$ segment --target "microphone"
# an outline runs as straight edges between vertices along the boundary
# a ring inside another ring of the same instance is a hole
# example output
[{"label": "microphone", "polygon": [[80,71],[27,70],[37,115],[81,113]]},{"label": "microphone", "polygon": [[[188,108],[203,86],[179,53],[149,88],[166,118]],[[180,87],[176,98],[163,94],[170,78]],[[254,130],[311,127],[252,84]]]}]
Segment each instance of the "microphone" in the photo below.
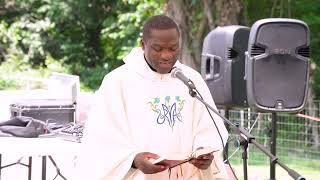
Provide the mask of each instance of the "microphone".
[{"label": "microphone", "polygon": [[194,84],[190,79],[185,76],[180,68],[174,67],[171,72],[171,76],[174,78],[178,78],[180,80],[191,90],[192,90],[196,89]]}]

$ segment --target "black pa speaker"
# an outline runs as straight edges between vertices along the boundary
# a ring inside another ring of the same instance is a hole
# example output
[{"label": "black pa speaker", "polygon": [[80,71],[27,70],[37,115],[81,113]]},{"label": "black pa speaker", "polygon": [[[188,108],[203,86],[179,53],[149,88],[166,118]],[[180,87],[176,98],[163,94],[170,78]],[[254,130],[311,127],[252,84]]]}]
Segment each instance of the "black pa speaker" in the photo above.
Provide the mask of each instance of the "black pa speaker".
[{"label": "black pa speaker", "polygon": [[248,44],[248,53],[246,53],[246,72],[247,96],[249,105],[254,107],[258,110],[276,112],[296,112],[301,110],[304,106],[306,100],[307,94],[309,75],[309,61],[310,53],[309,30],[308,26],[302,21],[293,19],[277,18],[272,18],[268,19],[263,19],[254,23],[251,29]]},{"label": "black pa speaker", "polygon": [[247,51],[247,47],[250,29],[244,26],[233,25],[231,26],[218,27],[208,33],[204,40],[202,53],[201,68],[201,73],[209,88],[216,105],[220,108],[224,107],[243,106],[247,106],[246,83],[244,79],[245,67],[245,52]]}]

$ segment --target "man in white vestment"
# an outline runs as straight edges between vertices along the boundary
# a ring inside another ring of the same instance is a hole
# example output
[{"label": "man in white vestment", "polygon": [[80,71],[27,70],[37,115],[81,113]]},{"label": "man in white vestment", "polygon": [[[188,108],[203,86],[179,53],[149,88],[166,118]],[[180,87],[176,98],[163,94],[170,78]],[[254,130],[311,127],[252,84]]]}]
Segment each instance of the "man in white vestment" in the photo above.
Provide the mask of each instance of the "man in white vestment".
[{"label": "man in white vestment", "polygon": [[[84,131],[83,144],[84,155],[80,156],[79,165],[82,170],[77,173],[82,175],[77,179],[94,180],[119,180],[123,179],[142,180],[190,179],[198,180],[228,179],[222,156],[223,148],[227,141],[228,133],[221,118],[212,112],[212,120],[205,106],[198,100],[190,96],[188,89],[182,81],[171,76],[172,68],[178,68],[192,80],[205,101],[209,103],[212,107],[216,108],[208,87],[198,72],[184,65],[177,61],[180,55],[180,34],[177,24],[169,17],[162,15],[157,15],[148,19],[144,25],[140,48],[134,48],[124,59],[125,64],[106,75],[99,89],[96,93],[92,109]],[[156,159],[161,158],[175,160],[181,160],[190,157],[196,150],[209,148],[215,150],[193,158],[189,161],[173,167],[165,161],[158,163],[153,163]]]}]

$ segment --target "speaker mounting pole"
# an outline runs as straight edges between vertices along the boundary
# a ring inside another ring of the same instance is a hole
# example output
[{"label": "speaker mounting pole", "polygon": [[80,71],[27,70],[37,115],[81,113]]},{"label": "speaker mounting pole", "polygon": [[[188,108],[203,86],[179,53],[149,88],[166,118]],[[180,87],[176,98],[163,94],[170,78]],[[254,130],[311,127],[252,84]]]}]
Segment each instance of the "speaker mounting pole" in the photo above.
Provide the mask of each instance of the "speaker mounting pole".
[{"label": "speaker mounting pole", "polygon": [[[271,131],[270,146],[270,150],[273,155],[276,156],[276,146],[277,130],[277,116],[276,112],[273,112],[272,114]],[[276,162],[275,162],[270,159],[270,180],[275,180],[276,174]]]}]

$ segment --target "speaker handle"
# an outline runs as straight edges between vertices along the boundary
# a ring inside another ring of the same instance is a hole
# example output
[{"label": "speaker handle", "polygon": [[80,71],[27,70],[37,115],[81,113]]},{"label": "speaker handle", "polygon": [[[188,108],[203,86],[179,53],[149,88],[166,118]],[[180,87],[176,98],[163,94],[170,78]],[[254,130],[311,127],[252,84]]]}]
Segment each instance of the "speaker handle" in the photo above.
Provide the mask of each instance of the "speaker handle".
[{"label": "speaker handle", "polygon": [[[209,72],[205,71],[205,80],[217,79],[220,75],[220,68],[221,68],[220,66],[222,58],[219,56],[207,53],[206,54],[202,54],[202,56],[206,57],[206,62],[206,66],[207,64],[208,60],[210,64]],[[218,63],[219,67],[219,71],[217,72],[213,71],[215,70],[215,60],[217,60],[219,64]],[[210,58],[207,58],[207,56],[208,57]]]},{"label": "speaker handle", "polygon": [[247,68],[249,59],[250,58],[249,55],[248,51],[245,51],[245,69],[244,76],[244,80],[247,80],[247,70],[248,66]]},{"label": "speaker handle", "polygon": [[254,61],[255,59],[255,57],[251,57],[250,58],[249,53],[247,50],[245,53],[245,68],[244,77],[243,77],[246,82],[247,80],[248,71],[249,65],[249,61]]}]

